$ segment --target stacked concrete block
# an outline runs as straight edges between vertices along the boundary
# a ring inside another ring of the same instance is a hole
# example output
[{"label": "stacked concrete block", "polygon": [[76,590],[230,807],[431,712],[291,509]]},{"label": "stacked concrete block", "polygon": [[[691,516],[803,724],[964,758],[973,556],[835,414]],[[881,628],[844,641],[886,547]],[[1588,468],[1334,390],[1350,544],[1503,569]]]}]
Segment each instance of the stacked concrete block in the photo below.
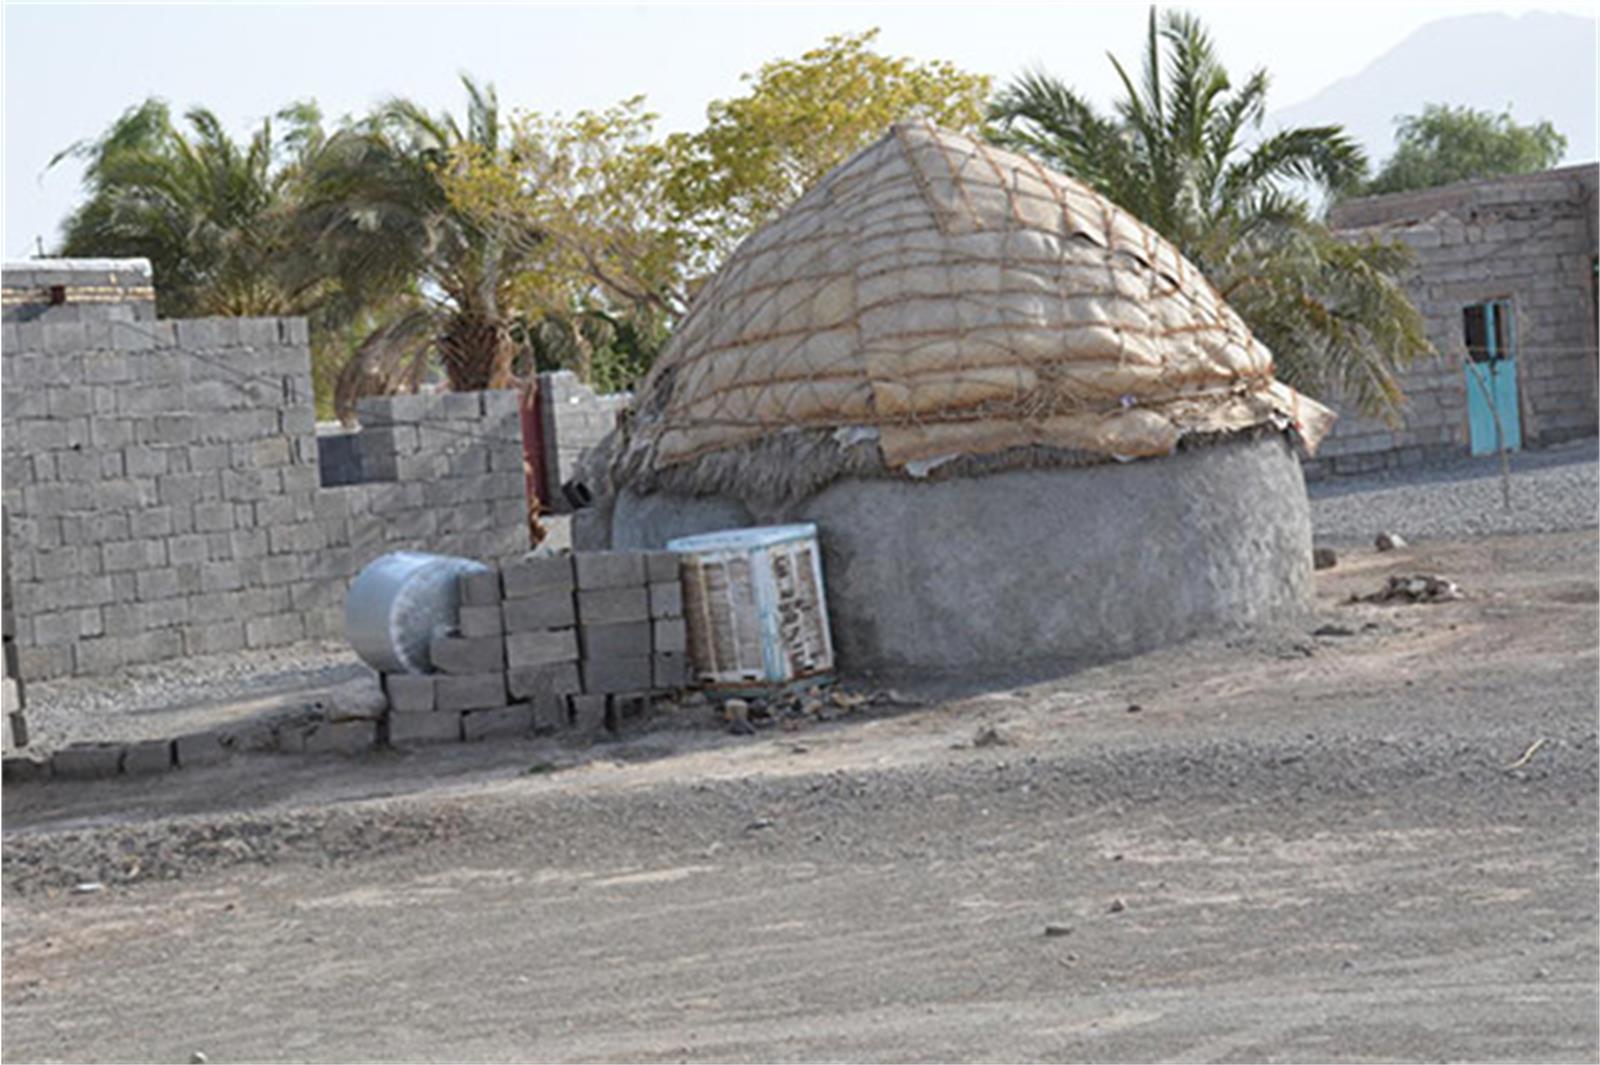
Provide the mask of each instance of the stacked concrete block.
[{"label": "stacked concrete block", "polygon": [[649,690],[652,684],[651,667],[652,648],[647,556],[642,552],[612,551],[579,553],[575,557],[583,687],[584,693],[609,695]]},{"label": "stacked concrete block", "polygon": [[688,671],[678,556],[669,552],[601,552],[570,555],[532,555],[504,564],[493,572],[462,577],[456,630],[438,635],[430,648],[434,673],[386,677],[391,741],[399,745],[426,740],[479,739],[571,729],[583,734],[617,729],[621,720],[647,703],[653,693],[685,687]]},{"label": "stacked concrete block", "polygon": [[505,565],[501,572],[501,614],[508,671],[507,682],[511,697],[528,706],[536,732],[554,732],[571,724],[567,696],[581,690],[573,557],[569,555],[531,556]]},{"label": "stacked concrete block", "polygon": [[[345,471],[341,487],[325,487],[320,472],[306,324],[303,319],[151,319],[148,264],[54,262],[5,266],[8,311],[0,335],[5,400],[1,448],[5,535],[18,672],[21,681],[114,671],[130,664],[341,637],[344,593],[352,576],[383,552],[410,549],[491,559],[513,558],[529,547],[516,392],[508,391],[375,398],[359,405],[364,427],[350,444],[370,470]],[[492,610],[467,619],[466,638],[492,634]],[[10,314],[34,297],[46,300],[26,313]],[[65,303],[50,302],[55,287],[63,287]]]},{"label": "stacked concrete block", "polygon": [[648,593],[651,621],[652,651],[652,688],[659,690],[677,690],[688,686],[690,677],[686,626],[683,607],[680,560],[675,552],[658,551],[647,554]]}]

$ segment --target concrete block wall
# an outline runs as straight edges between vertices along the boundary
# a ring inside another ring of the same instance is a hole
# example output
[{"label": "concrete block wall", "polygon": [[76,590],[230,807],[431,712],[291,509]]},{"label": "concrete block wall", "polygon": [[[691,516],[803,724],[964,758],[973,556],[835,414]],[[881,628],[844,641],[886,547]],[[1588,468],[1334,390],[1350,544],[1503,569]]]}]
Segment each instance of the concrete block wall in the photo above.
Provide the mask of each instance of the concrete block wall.
[{"label": "concrete block wall", "polygon": [[631,393],[599,394],[581,382],[570,370],[538,375],[539,399],[545,469],[546,501],[555,513],[569,513],[572,507],[561,491],[562,485],[577,478],[586,461],[603,439],[617,425],[617,420],[632,398]]},{"label": "concrete block wall", "polygon": [[6,264],[0,274],[0,322],[150,321],[156,318],[151,265],[147,259],[103,260],[61,259],[35,259]]},{"label": "concrete block wall", "polygon": [[1597,168],[1591,165],[1410,193],[1359,199],[1335,206],[1330,221],[1352,239],[1400,240],[1415,253],[1415,267],[1405,283],[1441,356],[1412,367],[1403,381],[1407,401],[1402,424],[1395,426],[1359,414],[1334,397],[1341,418],[1307,472],[1354,472],[1419,462],[1435,455],[1465,453],[1469,444],[1462,312],[1465,307],[1490,300],[1510,299],[1516,332],[1518,389],[1524,446],[1536,447],[1594,434],[1600,426],[1597,384],[1595,273]]},{"label": "concrete block wall", "polygon": [[0,325],[4,538],[18,669],[24,681],[107,672],[129,664],[342,636],[342,609],[348,581],[368,561],[391,550],[414,549],[488,558],[512,557],[529,547],[514,394],[490,393],[397,398],[368,405],[359,443],[374,480],[322,488],[314,426],[306,324],[300,319],[57,322],[46,319]]}]

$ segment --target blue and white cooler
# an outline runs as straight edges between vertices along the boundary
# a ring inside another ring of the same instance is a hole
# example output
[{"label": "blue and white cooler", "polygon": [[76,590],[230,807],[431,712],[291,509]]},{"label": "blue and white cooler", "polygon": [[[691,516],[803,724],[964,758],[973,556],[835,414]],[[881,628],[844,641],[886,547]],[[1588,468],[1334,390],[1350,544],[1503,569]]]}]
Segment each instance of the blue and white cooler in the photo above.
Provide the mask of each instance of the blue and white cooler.
[{"label": "blue and white cooler", "polygon": [[700,684],[727,692],[759,692],[833,680],[834,653],[828,621],[816,524],[802,523],[722,531],[671,540],[665,547],[681,554],[685,613],[690,657]]}]

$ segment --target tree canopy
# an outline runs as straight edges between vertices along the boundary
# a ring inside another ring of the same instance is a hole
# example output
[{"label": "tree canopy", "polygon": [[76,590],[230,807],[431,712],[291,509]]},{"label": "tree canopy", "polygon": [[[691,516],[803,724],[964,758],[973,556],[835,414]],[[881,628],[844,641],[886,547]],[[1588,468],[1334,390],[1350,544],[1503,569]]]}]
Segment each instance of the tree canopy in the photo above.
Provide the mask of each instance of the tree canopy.
[{"label": "tree canopy", "polygon": [[877,29],[858,34],[834,36],[796,58],[770,61],[742,79],[750,86],[744,96],[711,102],[703,130],[669,138],[666,147],[674,166],[668,191],[679,222],[695,235],[706,258],[699,266],[715,265],[741,239],[783,211],[824,174],[881,136],[892,123],[921,116],[944,128],[973,133],[982,123],[991,82],[987,76],[965,73],[949,62],[886,56],[873,50]]},{"label": "tree canopy", "polygon": [[1394,411],[1402,399],[1398,374],[1409,361],[1430,351],[1420,318],[1397,279],[1408,258],[1400,245],[1339,240],[1318,218],[1296,183],[1333,193],[1356,186],[1366,169],[1364,154],[1338,126],[1303,127],[1259,135],[1270,79],[1259,69],[1236,87],[1202,23],[1191,14],[1151,11],[1138,78],[1111,56],[1124,92],[1107,114],[1060,80],[1040,71],[1019,77],[998,94],[991,110],[994,139],[1082,180],[1156,229],[1201,269],[1276,356],[1279,376],[1309,394],[1341,393],[1369,411]]},{"label": "tree canopy", "polygon": [[1391,193],[1439,186],[1456,182],[1540,171],[1554,166],[1564,155],[1568,141],[1548,120],[1526,125],[1515,122],[1508,110],[1501,113],[1443,104],[1427,104],[1420,114],[1398,116],[1395,152],[1362,191],[1367,194]]},{"label": "tree canopy", "polygon": [[86,199],[65,221],[59,254],[70,256],[122,256],[150,258],[158,280],[158,310],[164,316],[317,314],[332,290],[329,280],[294,255],[296,207],[303,190],[306,164],[322,142],[321,116],[313,104],[297,104],[262,122],[244,144],[234,141],[213,112],[197,106],[175,121],[167,104],[153,97],[127,110],[98,139],[76,143],[52,159],[51,166],[70,156],[85,160]]}]

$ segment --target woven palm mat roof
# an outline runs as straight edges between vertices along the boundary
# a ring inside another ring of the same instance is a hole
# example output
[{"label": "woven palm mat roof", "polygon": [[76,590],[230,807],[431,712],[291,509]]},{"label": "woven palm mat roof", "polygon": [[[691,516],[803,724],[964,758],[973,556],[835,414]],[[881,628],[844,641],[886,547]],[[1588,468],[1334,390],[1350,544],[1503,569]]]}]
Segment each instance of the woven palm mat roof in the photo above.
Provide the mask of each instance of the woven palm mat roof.
[{"label": "woven palm mat roof", "polygon": [[703,292],[641,387],[614,470],[620,484],[655,483],[662,470],[710,458],[725,483],[729,459],[771,452],[759,443],[784,430],[836,430],[856,442],[873,439],[887,469],[914,473],[951,458],[1041,447],[1111,457],[1145,457],[1169,454],[1185,435],[1224,433],[1259,426],[1294,427],[1313,450],[1332,422],[1331,412],[1274,379],[1272,356],[1193,265],[1154,231],[1083,185],[1021,156],[924,124],[903,124],[826,176],[788,212],[744,242]]}]

